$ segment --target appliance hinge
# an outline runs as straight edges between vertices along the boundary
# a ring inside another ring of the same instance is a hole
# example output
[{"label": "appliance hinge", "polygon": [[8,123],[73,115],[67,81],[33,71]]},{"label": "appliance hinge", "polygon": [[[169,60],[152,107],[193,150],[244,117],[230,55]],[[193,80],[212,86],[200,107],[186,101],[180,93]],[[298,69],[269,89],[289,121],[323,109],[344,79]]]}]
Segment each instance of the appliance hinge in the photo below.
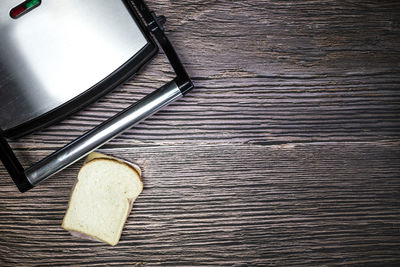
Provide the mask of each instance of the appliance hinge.
[{"label": "appliance hinge", "polygon": [[151,11],[150,13],[153,18],[153,20],[147,25],[148,29],[152,32],[156,31],[158,27],[161,31],[164,31],[164,25],[166,22],[166,17],[162,15],[159,16],[158,17],[154,11]]}]

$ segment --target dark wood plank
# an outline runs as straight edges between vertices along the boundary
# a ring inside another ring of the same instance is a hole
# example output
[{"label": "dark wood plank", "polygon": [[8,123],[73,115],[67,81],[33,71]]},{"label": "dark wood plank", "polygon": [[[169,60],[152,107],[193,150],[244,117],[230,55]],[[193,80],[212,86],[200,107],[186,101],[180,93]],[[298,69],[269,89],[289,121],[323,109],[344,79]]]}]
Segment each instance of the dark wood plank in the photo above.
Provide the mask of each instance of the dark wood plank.
[{"label": "dark wood plank", "polygon": [[[400,115],[400,1],[361,1],[332,0],[312,1],[274,1],[148,0],[150,6],[168,18],[167,31],[196,85],[196,89],[185,98],[104,146],[103,152],[135,161],[144,168],[145,190],[138,200],[124,230],[120,245],[114,248],[99,243],[77,240],[61,229],[60,225],[79,164],[74,165],[27,194],[18,193],[4,169],[0,168],[0,266],[129,265],[138,263],[150,265],[285,265],[400,265],[400,235]],[[173,74],[162,54],[135,77],[103,99],[65,121],[11,143],[26,167],[72,140],[172,78]]]},{"label": "dark wood plank", "polygon": [[[143,167],[145,189],[137,201],[124,229],[120,244],[113,248],[103,244],[73,238],[59,226],[65,212],[69,194],[80,164],[76,164],[26,194],[20,195],[2,168],[0,184],[0,265],[47,265],[64,264],[97,265],[146,263],[150,265],[251,265],[299,265],[374,264],[385,265],[399,263],[400,239],[400,181],[399,177],[400,156],[399,143],[334,143],[330,144],[300,144],[265,146],[259,145],[158,146],[122,149],[107,149],[102,152],[131,160]],[[34,151],[35,156],[39,157],[46,152]]]},{"label": "dark wood plank", "polygon": [[[168,17],[167,31],[192,76],[197,87],[188,97],[148,120],[111,143],[115,145],[136,144],[213,143],[282,142],[395,140],[399,138],[400,128],[400,36],[400,1],[192,1],[181,1],[149,1],[151,6]],[[57,147],[70,141],[170,79],[173,75],[164,57],[159,57],[135,78],[99,102],[68,120],[43,132],[20,140],[14,147]]]}]

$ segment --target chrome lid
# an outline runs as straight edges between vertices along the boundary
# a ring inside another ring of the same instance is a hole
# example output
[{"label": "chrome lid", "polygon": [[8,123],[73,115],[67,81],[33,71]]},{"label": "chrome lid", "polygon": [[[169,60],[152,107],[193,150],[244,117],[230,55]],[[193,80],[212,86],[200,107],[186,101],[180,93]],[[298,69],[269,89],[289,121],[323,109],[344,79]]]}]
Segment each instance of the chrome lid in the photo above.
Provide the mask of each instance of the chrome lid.
[{"label": "chrome lid", "polygon": [[41,5],[30,12],[16,19],[12,19],[9,13],[12,8],[21,4],[22,0],[1,0],[0,5],[0,128],[4,131],[22,124],[40,116],[77,97],[82,94],[115,71],[148,44],[146,38],[122,1],[118,0],[62,0],[50,1],[42,0]]}]

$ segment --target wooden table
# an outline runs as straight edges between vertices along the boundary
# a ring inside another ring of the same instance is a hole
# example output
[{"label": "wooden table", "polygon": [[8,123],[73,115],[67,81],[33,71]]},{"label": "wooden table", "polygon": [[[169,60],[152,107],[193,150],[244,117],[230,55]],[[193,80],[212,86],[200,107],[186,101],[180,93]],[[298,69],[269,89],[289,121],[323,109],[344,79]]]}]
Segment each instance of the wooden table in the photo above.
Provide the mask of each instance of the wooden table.
[{"label": "wooden table", "polygon": [[[4,168],[0,168],[0,266],[113,265],[250,265],[400,265],[400,1],[274,1],[148,0],[150,7],[168,17],[167,32],[196,84],[196,89],[184,99],[162,111],[103,147],[101,152],[131,160],[143,168],[145,189],[137,201],[124,229],[120,243],[115,247],[71,237],[61,226],[72,185],[82,162],[77,163],[28,193],[19,194]],[[13,142],[12,146],[23,163],[27,166],[65,144],[169,80],[173,75],[164,55],[160,55],[136,77],[100,101],[67,120],[45,130]]]}]

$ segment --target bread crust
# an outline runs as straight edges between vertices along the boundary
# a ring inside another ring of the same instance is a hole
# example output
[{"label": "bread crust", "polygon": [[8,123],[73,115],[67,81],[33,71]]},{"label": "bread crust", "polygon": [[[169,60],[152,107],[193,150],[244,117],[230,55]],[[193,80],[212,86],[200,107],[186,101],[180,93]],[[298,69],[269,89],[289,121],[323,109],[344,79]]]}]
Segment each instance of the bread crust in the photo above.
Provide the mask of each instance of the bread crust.
[{"label": "bread crust", "polygon": [[[140,191],[138,195],[134,198],[127,198],[129,206],[127,213],[125,217],[125,223],[133,207],[134,202],[143,190],[143,184],[141,176],[141,170],[139,166],[130,162],[96,152],[92,152],[94,153],[89,154],[87,158],[82,166],[79,171],[74,183],[70,196],[67,207],[66,214],[68,213],[73,195],[74,192],[79,181],[79,174],[85,166],[96,161],[110,161],[127,166],[133,170],[137,175],[138,178],[141,185]],[[65,220],[66,216],[65,215],[62,222],[62,226],[65,230],[69,231],[71,235],[79,238],[94,241],[100,242],[104,242],[111,245],[111,246],[115,246],[118,242],[114,244],[100,238],[70,228],[65,225]],[[123,228],[122,227],[118,234],[118,241],[122,233]]]},{"label": "bread crust", "polygon": [[112,159],[116,161],[124,163],[128,165],[136,171],[139,176],[140,181],[142,172],[139,166],[133,163],[126,160],[117,158],[110,156],[97,152],[93,152],[88,155],[86,160],[85,161],[83,166],[82,167],[87,163],[88,163],[93,160],[98,159]]}]

